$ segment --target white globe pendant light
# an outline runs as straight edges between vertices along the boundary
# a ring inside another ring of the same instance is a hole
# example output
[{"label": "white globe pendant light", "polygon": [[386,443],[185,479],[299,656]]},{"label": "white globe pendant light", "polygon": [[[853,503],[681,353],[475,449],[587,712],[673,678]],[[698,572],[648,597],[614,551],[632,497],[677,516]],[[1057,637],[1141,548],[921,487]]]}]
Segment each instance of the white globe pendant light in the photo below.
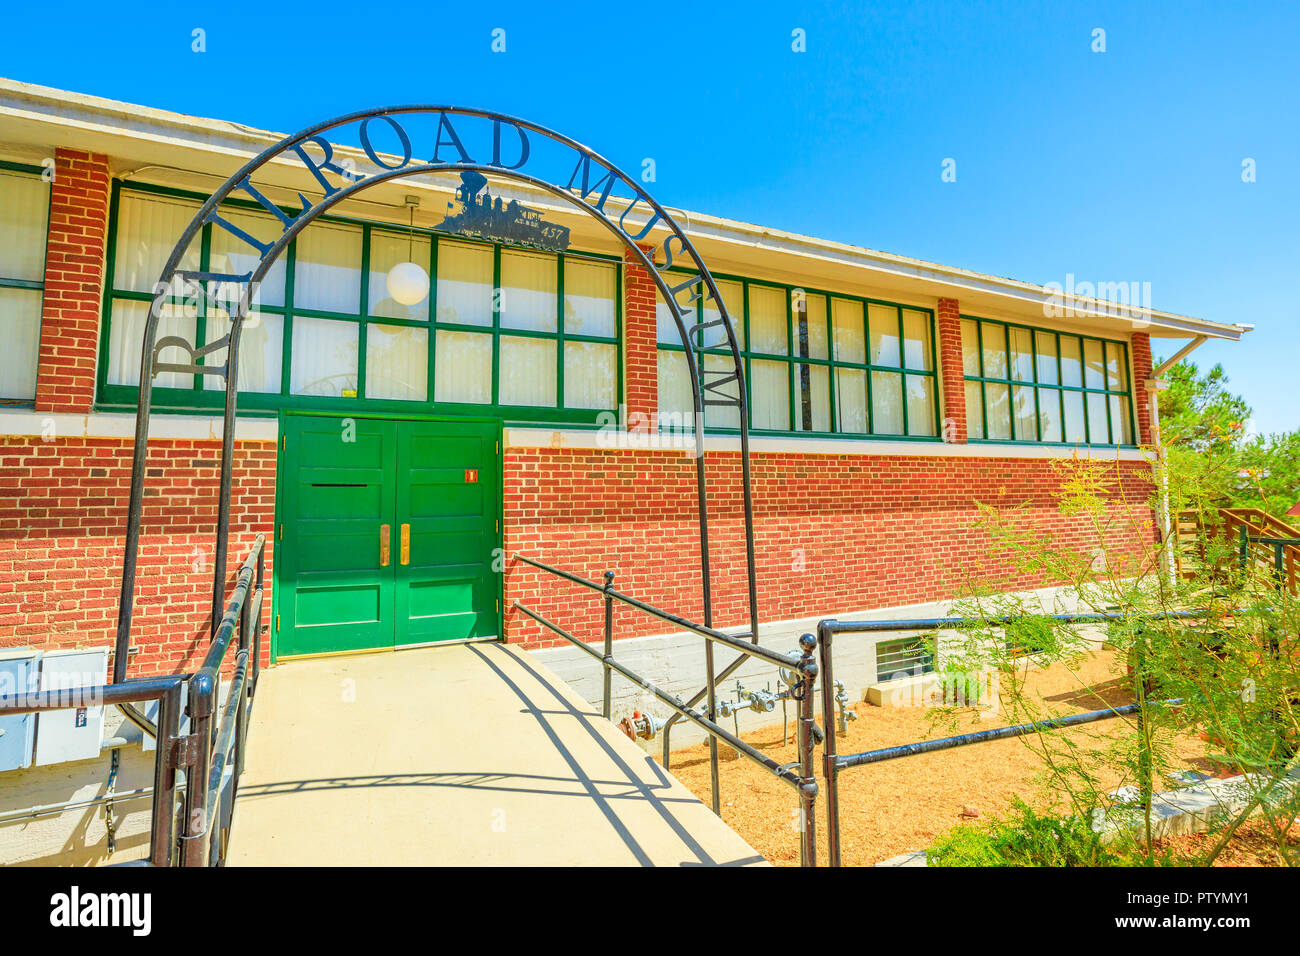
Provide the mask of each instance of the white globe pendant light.
[{"label": "white globe pendant light", "polygon": [[407,261],[394,266],[388,273],[386,279],[386,287],[389,294],[396,302],[408,306],[417,304],[427,297],[430,286],[430,280],[427,272],[417,263]]},{"label": "white globe pendant light", "polygon": [[[413,261],[407,261],[396,265],[388,272],[386,279],[386,287],[389,294],[396,302],[408,306],[417,304],[427,297],[430,286],[430,278],[425,269]],[[410,231],[408,237],[408,260],[413,259],[413,220],[415,207],[419,205],[419,198],[415,196],[406,196],[406,204],[410,210]]]}]

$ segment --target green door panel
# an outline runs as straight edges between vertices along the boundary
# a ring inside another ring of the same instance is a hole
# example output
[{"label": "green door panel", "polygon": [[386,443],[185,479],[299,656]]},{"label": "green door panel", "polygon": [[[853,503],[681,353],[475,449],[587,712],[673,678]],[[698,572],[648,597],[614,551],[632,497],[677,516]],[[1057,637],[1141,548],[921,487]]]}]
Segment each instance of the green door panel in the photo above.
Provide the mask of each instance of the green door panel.
[{"label": "green door panel", "polygon": [[[499,423],[465,421],[411,421],[290,415],[282,417],[284,442],[280,463],[280,539],[277,543],[277,657],[381,648],[446,640],[493,637],[499,633],[500,573],[494,567],[501,541],[499,528],[500,488]],[[380,535],[382,525],[389,525],[389,560],[381,560]],[[402,526],[408,531],[407,556],[403,559]]]},{"label": "green door panel", "polygon": [[409,562],[398,565],[396,599],[397,645],[447,640],[498,636],[499,575],[493,566],[500,540],[498,528],[500,492],[497,444],[499,431],[495,422],[399,422],[397,467],[400,478],[397,499],[397,527],[409,527]]},{"label": "green door panel", "polygon": [[281,585],[277,656],[325,653],[392,646],[394,631],[394,552],[384,567],[380,551],[381,526],[389,524],[391,536],[396,487],[397,423],[363,418],[340,419],[306,416],[285,416],[281,470],[281,540],[277,549],[277,577]]}]

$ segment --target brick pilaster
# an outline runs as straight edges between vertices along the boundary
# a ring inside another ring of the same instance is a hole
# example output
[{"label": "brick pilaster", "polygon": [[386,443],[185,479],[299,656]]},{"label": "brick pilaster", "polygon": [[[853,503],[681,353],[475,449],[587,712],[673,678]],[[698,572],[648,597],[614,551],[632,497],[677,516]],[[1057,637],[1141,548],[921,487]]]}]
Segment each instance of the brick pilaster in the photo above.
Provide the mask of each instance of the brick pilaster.
[{"label": "brick pilaster", "polygon": [[651,430],[657,429],[657,331],[656,306],[657,288],[651,275],[626,249],[624,255],[623,325],[624,339],[624,397],[627,419],[623,424],[647,422]]},{"label": "brick pilaster", "polygon": [[937,312],[937,325],[940,371],[942,382],[942,407],[943,435],[946,441],[954,443],[966,443],[968,439],[960,318],[958,300],[950,298],[939,298]]},{"label": "brick pilaster", "polygon": [[55,152],[55,175],[51,191],[35,408],[41,412],[89,412],[93,403],[110,188],[107,156],[60,148]]},{"label": "brick pilaster", "polygon": [[1139,444],[1149,446],[1152,442],[1150,408],[1150,395],[1145,384],[1152,374],[1153,366],[1149,334],[1144,332],[1134,332],[1131,337],[1131,344],[1133,372],[1132,394],[1135,405]]}]

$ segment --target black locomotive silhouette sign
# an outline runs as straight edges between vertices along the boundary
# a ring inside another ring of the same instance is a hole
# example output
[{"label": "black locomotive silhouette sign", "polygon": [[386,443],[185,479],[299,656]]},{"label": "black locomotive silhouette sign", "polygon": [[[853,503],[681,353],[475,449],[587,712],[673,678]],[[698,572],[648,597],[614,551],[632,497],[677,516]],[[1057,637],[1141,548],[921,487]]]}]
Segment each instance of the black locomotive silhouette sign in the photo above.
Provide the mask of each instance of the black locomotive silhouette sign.
[{"label": "black locomotive silhouette sign", "polygon": [[448,213],[435,230],[451,234],[528,246],[555,252],[567,250],[571,229],[544,220],[539,212],[521,205],[516,199],[505,203],[501,197],[493,197],[487,187],[487,179],[481,174],[472,170],[461,173],[461,185],[456,189],[455,199],[447,203]]}]

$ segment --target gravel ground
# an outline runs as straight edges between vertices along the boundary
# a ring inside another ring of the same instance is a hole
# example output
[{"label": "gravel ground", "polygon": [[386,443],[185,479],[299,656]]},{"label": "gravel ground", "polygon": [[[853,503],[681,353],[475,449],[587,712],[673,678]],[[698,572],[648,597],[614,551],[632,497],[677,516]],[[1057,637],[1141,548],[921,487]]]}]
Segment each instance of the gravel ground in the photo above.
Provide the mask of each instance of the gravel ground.
[{"label": "gravel ground", "polygon": [[[926,846],[956,824],[1005,812],[1016,795],[1037,808],[1054,802],[1043,784],[1041,759],[1027,747],[1025,739],[1010,739],[886,762],[846,771],[840,776],[841,846],[844,865],[868,865]],[[767,859],[777,865],[798,865],[797,801],[792,789],[723,745],[720,763],[723,819]],[[1027,673],[1026,688],[1056,714],[1084,712],[1132,700],[1110,650],[1099,650],[1069,664],[1061,663]],[[859,715],[838,738],[838,752],[844,754],[1006,725],[1004,713],[980,719],[977,710],[956,711],[956,721],[935,726],[933,712],[921,707],[878,707],[859,702],[855,708]],[[673,752],[672,773],[703,800],[710,800],[707,743]],[[797,759],[793,743],[783,745],[781,724],[742,735],[748,743],[782,763]],[[1069,731],[1070,738],[1094,745],[1132,731],[1131,722],[1116,718]],[[1175,742],[1180,765],[1212,774],[1217,770],[1204,757],[1204,744],[1191,734]],[[826,861],[824,802],[817,803],[818,862]],[[1107,789],[1121,783],[1118,774],[1098,773]]]}]

